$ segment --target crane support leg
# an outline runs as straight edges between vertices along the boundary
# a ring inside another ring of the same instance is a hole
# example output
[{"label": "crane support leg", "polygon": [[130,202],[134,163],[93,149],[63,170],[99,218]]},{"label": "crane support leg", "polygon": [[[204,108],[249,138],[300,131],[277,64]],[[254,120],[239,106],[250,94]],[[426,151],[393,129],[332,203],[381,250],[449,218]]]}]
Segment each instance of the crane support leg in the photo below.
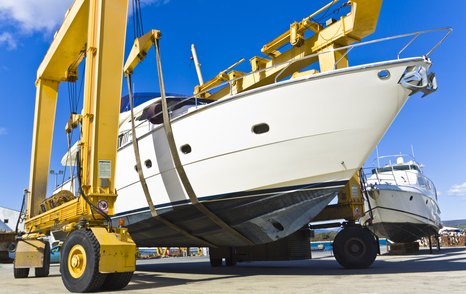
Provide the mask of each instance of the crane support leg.
[{"label": "crane support leg", "polygon": [[[114,205],[117,195],[115,187],[115,172],[120,101],[128,0],[75,0],[38,70],[36,83],[37,89],[33,142],[27,212],[25,226],[27,232],[18,243],[18,248],[14,271],[16,279],[28,277],[30,267],[35,268],[36,276],[47,276],[49,271],[50,245],[42,240],[53,229],[60,229],[69,233],[64,243],[60,264],[64,285],[72,292],[87,292],[101,290],[116,290],[124,287],[128,284],[135,269],[135,256],[136,246],[125,228],[111,228],[110,216],[114,214]],[[81,124],[79,168],[77,172],[81,184],[80,193],[76,198],[49,210],[41,210],[41,204],[46,196],[59,82],[76,79],[76,70],[85,56],[86,63],[83,93],[83,113],[73,114],[66,128],[67,133]]]},{"label": "crane support leg", "polygon": [[37,90],[36,96],[35,115],[33,139],[31,158],[30,181],[30,187],[29,191],[35,191],[34,195],[28,192],[27,211],[27,219],[31,218],[39,213],[41,203],[45,198],[47,190],[47,184],[52,146],[53,134],[55,117],[59,82],[45,79],[39,79],[36,84]]}]

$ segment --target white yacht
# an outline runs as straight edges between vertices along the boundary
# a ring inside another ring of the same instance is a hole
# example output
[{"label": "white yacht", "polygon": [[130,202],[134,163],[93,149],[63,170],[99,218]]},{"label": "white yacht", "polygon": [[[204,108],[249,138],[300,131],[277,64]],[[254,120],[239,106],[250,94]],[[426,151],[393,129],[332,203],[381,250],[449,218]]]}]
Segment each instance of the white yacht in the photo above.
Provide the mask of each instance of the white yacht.
[{"label": "white yacht", "polygon": [[406,155],[393,156],[383,157],[387,160],[392,158],[397,161],[393,163],[389,160],[389,163],[380,167],[372,169],[372,174],[367,180],[368,200],[365,204],[366,213],[365,220],[372,216],[372,225],[368,227],[373,229],[374,233],[380,237],[386,238],[396,243],[404,243],[413,242],[421,238],[436,235],[441,227],[440,210],[437,201],[437,193],[433,182],[423,174],[422,165],[417,163],[414,159],[405,162]]},{"label": "white yacht", "polygon": [[[169,94],[166,100],[158,95],[135,95],[132,116],[124,100],[120,117],[119,145],[116,168],[116,183],[118,198],[115,204],[114,220],[123,219],[138,246],[245,246],[269,243],[287,237],[309,223],[334,198],[336,194],[361,167],[411,95],[421,91],[426,95],[436,90],[435,74],[428,72],[431,65],[429,56],[445,37],[429,51],[413,57],[400,58],[401,54],[422,32],[352,44],[375,29],[376,18],[370,7],[382,1],[364,1],[356,11],[354,4],[350,13],[336,22],[328,22],[325,27],[308,19],[303,20],[303,28],[315,28],[315,36],[305,40],[290,30],[288,39],[280,37],[262,48],[267,57],[253,57],[251,61],[252,71],[248,73],[234,71],[231,66],[212,80],[197,87],[193,98]],[[406,44],[392,60],[348,66],[348,53],[367,45],[406,37]],[[280,52],[281,48],[291,37],[293,46],[288,51]],[[168,103],[168,112],[162,113],[164,102]],[[361,23],[360,29],[353,28],[352,23]],[[65,154],[63,164],[70,163]],[[445,29],[446,36],[452,30]],[[331,42],[339,42],[335,48]],[[364,4],[368,10],[364,13]]]}]

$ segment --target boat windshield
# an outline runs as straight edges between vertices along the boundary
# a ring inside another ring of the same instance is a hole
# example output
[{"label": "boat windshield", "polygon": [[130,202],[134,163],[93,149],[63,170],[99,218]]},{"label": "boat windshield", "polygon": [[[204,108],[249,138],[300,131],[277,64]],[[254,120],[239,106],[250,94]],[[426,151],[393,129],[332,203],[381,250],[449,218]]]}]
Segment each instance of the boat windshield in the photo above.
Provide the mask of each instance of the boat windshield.
[{"label": "boat windshield", "polygon": [[[158,92],[143,92],[139,93],[135,93],[133,94],[134,104],[133,106],[134,108],[148,101],[161,96],[162,95]],[[121,97],[121,104],[120,113],[122,113],[130,110],[129,95],[128,95]],[[170,93],[166,93],[166,96],[185,97],[185,98],[188,96],[178,94]]]},{"label": "boat windshield", "polygon": [[408,170],[415,170],[420,172],[419,166],[411,164],[409,165],[396,165],[388,166],[380,168],[374,169],[372,170],[372,174],[385,172],[389,172],[393,170],[403,170],[401,171]]}]

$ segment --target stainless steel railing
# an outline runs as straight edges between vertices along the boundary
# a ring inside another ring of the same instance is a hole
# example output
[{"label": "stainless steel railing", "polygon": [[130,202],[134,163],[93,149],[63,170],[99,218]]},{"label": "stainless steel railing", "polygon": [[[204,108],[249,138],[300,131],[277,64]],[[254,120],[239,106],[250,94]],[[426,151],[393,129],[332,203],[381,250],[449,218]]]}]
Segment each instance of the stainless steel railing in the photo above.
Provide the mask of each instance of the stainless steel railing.
[{"label": "stainless steel railing", "polygon": [[[230,90],[230,95],[233,95],[233,91],[235,83],[246,76],[253,75],[259,75],[263,72],[273,69],[282,67],[282,68],[275,77],[274,83],[277,83],[287,68],[294,64],[308,59],[317,57],[322,54],[346,50],[346,52],[333,64],[336,69],[336,65],[354,49],[380,43],[403,39],[404,38],[410,38],[406,43],[403,43],[403,45],[396,55],[396,59],[400,59],[401,55],[411,46],[418,40],[420,36],[430,34],[439,33],[443,32],[439,40],[433,45],[428,48],[427,52],[421,53],[415,56],[423,56],[427,58],[440,46],[451,33],[453,29],[448,27],[446,28],[442,28],[420,31],[381,38],[353,44],[346,46],[313,54],[294,60],[292,60],[274,65],[266,68],[255,71],[234,79],[226,81],[216,86],[196,94],[198,96],[192,96],[182,100],[181,100],[170,107],[175,107],[180,104],[190,100],[194,100],[194,104],[198,105],[197,101],[199,96],[213,90],[220,89],[228,86]],[[157,126],[149,125],[150,130]],[[137,127],[140,127],[145,123],[141,122]],[[157,115],[161,115],[160,111]]]},{"label": "stainless steel railing", "polygon": [[[272,69],[283,67],[275,78],[274,83],[277,83],[280,79],[285,71],[293,64],[309,59],[317,57],[322,54],[326,54],[346,50],[346,52],[334,63],[334,67],[336,70],[336,65],[354,49],[357,48],[401,39],[406,38],[410,39],[405,43],[403,45],[394,58],[399,59],[406,50],[408,48],[418,40],[420,36],[430,34],[443,32],[439,40],[433,45],[428,48],[427,52],[421,52],[415,56],[423,56],[427,58],[440,46],[451,33],[453,29],[449,27],[441,28],[420,31],[393,36],[381,38],[353,44],[326,51],[320,52],[297,59],[275,64],[269,67],[248,73],[240,77],[226,81],[216,86],[196,94],[201,95],[207,92],[226,87],[226,86],[230,87],[230,95],[232,95],[235,82],[242,79],[247,76],[252,75],[257,75]],[[187,99],[193,98],[191,97]]]},{"label": "stainless steel railing", "polygon": [[367,183],[369,186],[374,185],[395,185],[401,187],[411,187],[417,189],[421,192],[430,196],[437,199],[437,192],[434,183],[430,179],[420,172],[415,170],[396,170],[392,165],[390,170],[384,170],[383,172],[379,172],[377,168],[364,168],[364,172],[367,178]]}]

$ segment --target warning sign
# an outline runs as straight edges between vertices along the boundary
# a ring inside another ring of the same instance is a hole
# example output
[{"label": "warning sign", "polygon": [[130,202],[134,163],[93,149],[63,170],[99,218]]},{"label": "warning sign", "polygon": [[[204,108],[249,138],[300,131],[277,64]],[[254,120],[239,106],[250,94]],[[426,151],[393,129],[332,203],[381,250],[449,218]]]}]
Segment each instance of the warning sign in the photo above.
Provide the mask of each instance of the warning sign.
[{"label": "warning sign", "polygon": [[98,166],[99,168],[98,172],[99,178],[104,179],[110,179],[111,177],[111,161],[109,160],[99,160]]}]

